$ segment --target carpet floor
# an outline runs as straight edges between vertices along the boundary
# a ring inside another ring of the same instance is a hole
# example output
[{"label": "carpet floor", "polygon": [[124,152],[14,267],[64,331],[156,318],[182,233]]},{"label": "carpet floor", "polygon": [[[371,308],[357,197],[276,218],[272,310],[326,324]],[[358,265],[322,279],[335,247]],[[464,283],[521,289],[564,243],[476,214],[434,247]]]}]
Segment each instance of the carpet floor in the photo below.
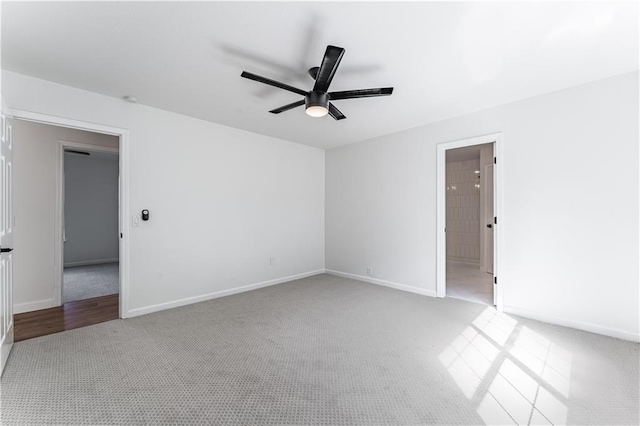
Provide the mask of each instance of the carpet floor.
[{"label": "carpet floor", "polygon": [[341,425],[468,424],[639,424],[639,344],[497,313],[492,307],[455,299],[437,299],[328,275],[317,276],[126,320],[118,320],[16,343],[0,383],[2,393],[0,421],[3,425],[41,424],[162,425],[174,424],[269,425],[294,424]]},{"label": "carpet floor", "polygon": [[82,266],[68,267],[64,268],[63,283],[63,303],[119,293],[119,262],[112,263]]}]

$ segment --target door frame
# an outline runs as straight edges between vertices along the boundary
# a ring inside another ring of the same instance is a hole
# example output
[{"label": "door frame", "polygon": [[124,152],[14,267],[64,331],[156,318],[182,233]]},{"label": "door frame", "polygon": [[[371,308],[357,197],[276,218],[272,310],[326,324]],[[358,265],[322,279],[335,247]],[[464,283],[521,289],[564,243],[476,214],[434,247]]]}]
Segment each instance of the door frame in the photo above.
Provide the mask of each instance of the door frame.
[{"label": "door frame", "polygon": [[[54,306],[61,306],[63,302],[64,261],[64,227],[65,211],[64,207],[65,203],[65,180],[64,157],[65,147],[83,149],[81,150],[96,152],[115,153],[119,155],[119,147],[117,148],[62,140],[58,140],[58,166],[56,184],[56,200],[55,223],[55,229],[54,236],[56,243],[54,247],[55,278],[54,285]],[[120,218],[120,212],[118,214]]]},{"label": "door frame", "polygon": [[[12,118],[39,123],[105,134],[119,137],[119,228],[121,235],[119,242],[119,281],[120,285],[119,304],[119,318],[127,318],[129,310],[129,284],[130,262],[129,223],[127,219],[129,215],[129,130],[121,128],[88,122],[17,109],[8,108],[8,113]],[[61,297],[62,264],[62,213],[61,197],[57,197],[56,220],[56,227],[59,227],[59,233],[55,235],[59,242],[54,249],[58,252],[54,269],[54,283],[59,279],[59,287],[54,290],[54,299]],[[96,145],[91,145],[92,150],[96,150]],[[57,179],[61,179],[60,172]]]},{"label": "door frame", "polygon": [[[503,146],[503,136],[501,132],[437,144],[437,177],[436,181],[437,189],[437,224],[436,239],[437,243],[436,264],[436,296],[443,299],[446,295],[446,235],[445,231],[446,221],[446,150],[484,144],[494,143],[494,156],[498,161],[494,165],[494,214],[498,219],[499,226],[494,224],[494,277],[498,278],[502,267],[504,247],[503,243],[504,233],[502,229],[504,225],[503,202],[503,169],[504,159],[502,154]],[[503,304],[503,296],[505,285],[503,280],[498,279],[494,285],[494,298],[497,310],[502,312]]]}]

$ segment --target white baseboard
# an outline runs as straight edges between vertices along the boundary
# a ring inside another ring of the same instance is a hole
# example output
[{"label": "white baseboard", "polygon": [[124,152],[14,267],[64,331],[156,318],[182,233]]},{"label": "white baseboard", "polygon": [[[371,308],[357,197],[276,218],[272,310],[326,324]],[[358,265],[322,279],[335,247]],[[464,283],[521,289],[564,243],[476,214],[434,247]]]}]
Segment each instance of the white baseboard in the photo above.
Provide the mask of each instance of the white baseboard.
[{"label": "white baseboard", "polygon": [[200,302],[240,293],[287,282],[312,276],[326,272],[322,269],[318,270],[294,275],[266,281],[226,290],[206,294],[177,300],[149,306],[145,307],[132,309],[128,311],[126,318],[130,318],[151,313],[173,308]]},{"label": "white baseboard", "polygon": [[69,262],[64,264],[64,267],[86,266],[91,265],[102,264],[119,262],[119,258],[115,258],[111,259],[102,259],[85,261],[73,262]]},{"label": "white baseboard", "polygon": [[14,304],[13,309],[15,314],[34,311],[44,309],[50,308],[55,306],[55,302],[54,299],[43,300],[37,301],[18,304]]},{"label": "white baseboard", "polygon": [[519,308],[507,306],[503,306],[503,312],[548,323],[567,327],[621,339],[636,342],[640,342],[640,334],[622,330],[605,327],[589,323],[552,316],[537,312]]},{"label": "white baseboard", "polygon": [[462,258],[450,256],[446,258],[446,262],[461,263],[468,264],[480,267],[480,263],[479,259]]},{"label": "white baseboard", "polygon": [[403,284],[387,281],[370,277],[326,269],[325,272],[332,275],[343,277],[374,284],[392,288],[399,290],[432,297],[436,297],[436,291],[428,290]]}]

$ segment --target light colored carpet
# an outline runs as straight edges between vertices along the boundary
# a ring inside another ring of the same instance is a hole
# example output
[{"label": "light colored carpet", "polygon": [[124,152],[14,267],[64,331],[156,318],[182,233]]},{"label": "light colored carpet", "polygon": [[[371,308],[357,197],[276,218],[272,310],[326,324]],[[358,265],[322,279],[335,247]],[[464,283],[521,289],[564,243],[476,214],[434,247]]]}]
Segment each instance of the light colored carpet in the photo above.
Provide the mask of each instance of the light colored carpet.
[{"label": "light colored carpet", "polygon": [[112,263],[82,266],[68,267],[64,268],[63,285],[63,302],[68,302],[119,293],[119,262]]},{"label": "light colored carpet", "polygon": [[300,424],[347,425],[559,423],[563,424],[638,424],[639,344],[495,313],[491,307],[454,299],[437,299],[327,275],[318,276],[126,320],[119,320],[16,343],[1,381],[1,424],[150,425],[186,424],[257,425]]}]

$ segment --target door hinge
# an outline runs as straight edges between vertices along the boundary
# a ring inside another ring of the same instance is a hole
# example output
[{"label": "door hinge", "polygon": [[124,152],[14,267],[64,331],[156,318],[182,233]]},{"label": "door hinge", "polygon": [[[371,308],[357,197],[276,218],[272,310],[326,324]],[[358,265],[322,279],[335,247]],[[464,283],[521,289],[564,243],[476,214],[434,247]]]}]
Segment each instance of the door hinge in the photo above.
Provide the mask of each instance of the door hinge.
[{"label": "door hinge", "polygon": [[123,238],[123,234],[121,232],[120,234],[120,238]]},{"label": "door hinge", "polygon": [[494,164],[497,164],[497,159],[495,156],[493,159]]},{"label": "door hinge", "polygon": [[498,225],[497,224],[497,217],[494,217],[494,224]]},{"label": "door hinge", "polygon": [[497,277],[494,276],[494,284],[498,285],[497,284]]}]

